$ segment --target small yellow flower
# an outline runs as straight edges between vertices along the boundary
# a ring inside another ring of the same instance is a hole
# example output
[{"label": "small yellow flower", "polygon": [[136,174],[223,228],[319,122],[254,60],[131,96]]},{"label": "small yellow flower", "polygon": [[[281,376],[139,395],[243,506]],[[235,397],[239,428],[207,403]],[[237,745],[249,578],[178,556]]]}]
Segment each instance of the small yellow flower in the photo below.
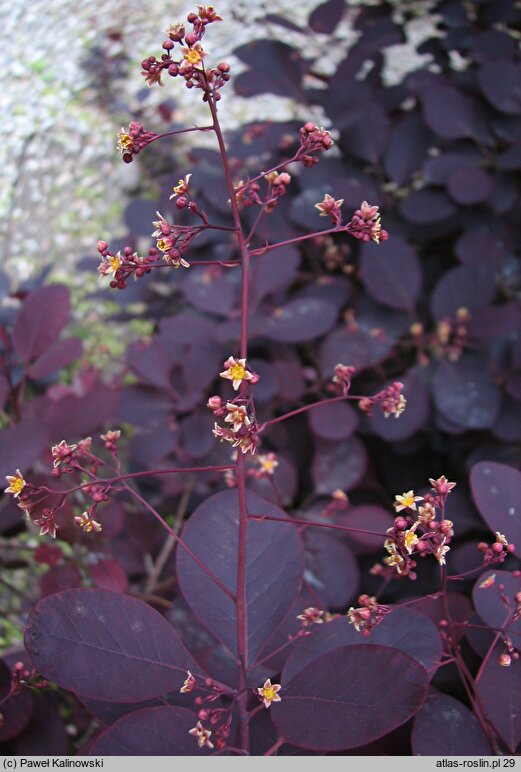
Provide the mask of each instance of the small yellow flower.
[{"label": "small yellow flower", "polygon": [[201,721],[198,721],[195,727],[189,730],[189,734],[197,738],[198,746],[201,748],[206,746],[211,750],[214,746],[210,739],[212,732],[204,728]]},{"label": "small yellow flower", "polygon": [[404,539],[404,544],[405,548],[409,554],[411,554],[415,546],[419,541],[418,537],[413,530],[416,526],[412,526],[414,527],[405,532]]},{"label": "small yellow flower", "polygon": [[133,139],[131,135],[122,127],[118,133],[118,137],[117,148],[120,152],[125,153],[131,148],[133,143]]},{"label": "small yellow flower", "polygon": [[281,698],[278,693],[281,688],[281,684],[272,684],[270,679],[267,679],[262,687],[257,688],[257,693],[259,697],[263,702],[265,707],[269,708],[272,702],[280,702]]},{"label": "small yellow flower", "polygon": [[325,194],[323,201],[318,203],[313,206],[318,209],[320,213],[320,216],[329,216],[331,212],[338,209],[343,205],[344,199],[340,199],[336,200],[329,194]]},{"label": "small yellow flower", "polygon": [[231,356],[225,361],[224,365],[226,369],[220,373],[220,377],[232,380],[233,389],[238,390],[243,380],[252,380],[253,374],[246,369],[246,359],[236,359]]},{"label": "small yellow flower", "polygon": [[482,589],[487,589],[494,585],[496,576],[495,572],[485,579],[479,584],[479,588]]},{"label": "small yellow flower", "polygon": [[82,528],[85,533],[89,533],[93,531],[97,532],[101,532],[102,528],[101,524],[93,519],[86,511],[80,516],[76,516],[74,519],[76,524]]},{"label": "small yellow flower", "polygon": [[229,411],[224,420],[227,423],[233,423],[233,432],[238,432],[242,426],[246,427],[250,425],[251,421],[247,414],[247,410],[245,406],[238,406],[232,403],[227,403],[225,408]]},{"label": "small yellow flower", "polygon": [[194,66],[198,65],[206,55],[208,53],[202,50],[201,44],[197,42],[190,48],[184,46],[181,50],[185,60],[189,65]]},{"label": "small yellow flower", "polygon": [[260,455],[256,458],[260,468],[260,471],[266,474],[273,475],[275,470],[279,465],[279,463],[274,453],[270,453],[268,454]]},{"label": "small yellow flower", "polygon": [[192,175],[188,173],[184,178],[178,181],[178,185],[173,187],[173,193],[170,197],[170,200],[189,191],[189,182]]},{"label": "small yellow flower", "polygon": [[442,543],[435,549],[433,554],[436,558],[441,566],[446,564],[445,556],[448,551],[450,551],[450,547],[445,544],[445,538]]},{"label": "small yellow flower", "polygon": [[9,486],[5,489],[5,493],[12,493],[16,499],[20,494],[27,483],[23,477],[21,472],[18,468],[15,475],[10,476],[6,476],[6,479],[9,484]]},{"label": "small yellow flower", "polygon": [[397,512],[401,511],[408,508],[411,509],[416,510],[416,501],[423,501],[423,497],[413,495],[415,491],[411,490],[407,492],[405,492],[401,495],[396,495],[395,498],[394,506]]},{"label": "small yellow flower", "polygon": [[506,546],[508,545],[508,541],[506,537],[502,534],[499,532],[495,532],[495,540],[497,543],[501,543],[502,545]]},{"label": "small yellow flower", "polygon": [[187,693],[191,692],[194,688],[196,684],[196,679],[188,669],[187,672],[187,677],[184,682],[180,690],[180,693]]}]

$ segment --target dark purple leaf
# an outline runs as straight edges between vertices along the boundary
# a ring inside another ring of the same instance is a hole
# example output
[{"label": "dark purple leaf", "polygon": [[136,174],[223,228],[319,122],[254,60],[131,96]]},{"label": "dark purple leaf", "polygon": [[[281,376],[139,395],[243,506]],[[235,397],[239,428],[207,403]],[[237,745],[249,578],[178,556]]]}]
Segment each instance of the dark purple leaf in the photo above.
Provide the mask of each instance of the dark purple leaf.
[{"label": "dark purple leaf", "polygon": [[498,416],[501,402],[501,394],[488,367],[478,359],[464,358],[454,363],[441,361],[437,364],[433,379],[433,395],[436,406],[449,420],[460,426],[470,429],[485,429],[493,426]]},{"label": "dark purple leaf", "polygon": [[489,204],[494,213],[498,215],[503,215],[510,211],[517,203],[519,196],[519,188],[515,177],[511,174],[504,172],[496,172],[493,177],[493,186],[492,193],[489,199]]},{"label": "dark purple leaf", "polygon": [[294,500],[298,487],[298,472],[293,461],[277,452],[278,465],[274,471],[273,476],[264,477],[260,479],[251,478],[249,482],[249,488],[262,498],[275,504],[290,504]]},{"label": "dark purple leaf", "polygon": [[272,253],[267,253],[258,257],[253,265],[251,275],[251,284],[256,304],[267,295],[290,286],[296,279],[301,259],[300,253],[296,247],[290,246],[276,250]]},{"label": "dark purple leaf", "polygon": [[431,295],[430,304],[431,312],[438,321],[446,316],[453,316],[461,308],[465,308],[472,313],[477,310],[486,307],[492,302],[496,291],[493,272],[489,265],[485,264],[479,266],[473,265],[458,266],[447,271],[438,282]]},{"label": "dark purple leaf", "polygon": [[451,696],[432,691],[423,706],[415,716],[411,740],[413,755],[418,756],[466,756],[491,755],[490,745],[477,719],[468,708]]},{"label": "dark purple leaf", "polygon": [[154,228],[152,223],[158,219],[157,214],[157,203],[147,199],[134,198],[126,207],[124,216],[124,220],[131,233],[140,236],[150,236]]},{"label": "dark purple leaf", "polygon": [[303,298],[293,300],[283,306],[273,309],[268,315],[264,315],[251,324],[257,335],[263,335],[274,341],[288,343],[295,343],[312,340],[323,335],[331,329],[337,319],[337,310],[335,306],[327,301],[313,298]]},{"label": "dark purple leaf", "polygon": [[474,205],[483,202],[488,198],[492,191],[492,182],[488,173],[482,169],[478,168],[468,168],[454,170],[448,179],[448,190],[452,198],[458,203],[464,205]]},{"label": "dark purple leaf", "polygon": [[223,316],[227,316],[235,304],[235,287],[228,275],[220,273],[211,266],[199,268],[188,273],[182,282],[181,289],[186,298],[192,306],[198,310]]},{"label": "dark purple leaf", "polygon": [[474,102],[467,96],[455,88],[451,87],[440,86],[429,89],[423,97],[423,110],[426,123],[431,130],[443,139],[451,140],[462,139],[475,136],[476,110]]},{"label": "dark purple leaf", "polygon": [[358,589],[359,573],[356,561],[349,547],[331,533],[324,532],[325,529],[309,528],[305,536],[306,552],[306,569],[304,574],[305,586],[312,597],[316,599],[316,607],[330,609],[344,608],[355,595]]},{"label": "dark purple leaf", "polygon": [[332,34],[343,16],[346,9],[346,5],[344,0],[327,0],[313,10],[310,15],[308,23],[311,30],[316,33]]},{"label": "dark purple leaf", "polygon": [[474,168],[482,162],[482,158],[475,148],[471,146],[460,149],[458,152],[442,152],[432,157],[428,158],[423,167],[423,174],[426,182],[435,185],[447,185],[450,175],[456,170]]},{"label": "dark purple leaf", "polygon": [[343,326],[331,333],[325,340],[321,350],[321,368],[324,379],[333,377],[336,364],[340,363],[353,366],[359,371],[377,364],[388,356],[394,347],[396,340],[390,331],[379,328],[368,320],[359,318],[354,326]]},{"label": "dark purple leaf", "polygon": [[521,685],[521,661],[512,661],[510,667],[501,666],[498,662],[498,658],[502,651],[502,647],[497,647],[487,661],[484,667],[480,670],[476,679],[477,690],[486,716],[506,744],[510,752],[514,754],[521,740],[521,721],[519,721]]},{"label": "dark purple leaf", "polygon": [[[423,704],[428,690],[428,679],[424,668],[403,652],[383,646],[361,644],[337,648],[316,659],[286,682],[283,675],[282,701],[272,706],[272,717],[278,732],[293,744],[314,750],[329,751],[345,750],[367,744],[385,735],[411,718]],[[402,678],[407,671],[407,679]]]},{"label": "dark purple leaf", "polygon": [[[341,524],[354,529],[361,529],[361,532],[354,531],[346,535],[348,539],[366,551],[372,552],[381,549],[383,535],[392,524],[394,518],[390,512],[382,507],[370,504],[365,504],[357,506],[350,507],[344,517],[342,517]],[[376,535],[367,534],[362,532],[364,530],[375,531]]]},{"label": "dark purple leaf", "polygon": [[195,673],[200,672],[198,666],[184,647],[173,629],[160,614],[142,601],[116,593],[100,590],[69,590],[51,596],[39,602],[29,616],[25,636],[26,648],[37,670],[47,678],[76,693],[101,700],[137,702],[180,689],[188,669]]},{"label": "dark purple leaf", "polygon": [[44,418],[51,439],[59,441],[63,438],[63,416],[67,415],[67,432],[70,437],[79,437],[87,435],[103,425],[106,421],[114,417],[119,403],[120,395],[116,389],[102,383],[95,383],[83,396],[69,395],[51,402]]},{"label": "dark purple leaf", "polygon": [[498,531],[506,535],[509,541],[515,544],[517,555],[521,549],[521,471],[503,464],[486,461],[482,461],[474,465],[471,471],[470,480],[474,501],[480,513],[493,532]]},{"label": "dark purple leaf", "polygon": [[[304,554],[302,542],[294,525],[287,523],[285,512],[249,491],[248,498],[248,512],[257,515],[265,514],[279,518],[284,522],[262,521],[248,521],[248,529],[246,575],[246,593],[248,612],[248,643],[249,661],[253,661],[274,629],[283,619],[298,591],[302,579]],[[192,514],[182,533],[185,543],[231,593],[236,592],[239,509],[237,490],[227,490],[208,497]],[[206,627],[234,653],[236,652],[236,609],[234,603],[194,561],[182,548],[177,551],[177,568],[179,584],[184,597],[194,613]]]},{"label": "dark purple leaf", "polygon": [[[375,164],[381,160],[386,147],[389,130],[389,121],[386,110],[377,102],[370,101],[365,105],[360,118],[355,124],[342,130],[340,144],[351,154],[363,161]],[[341,128],[336,124],[337,129]],[[371,130],[367,131],[370,125]]]},{"label": "dark purple leaf", "polygon": [[383,413],[378,407],[373,410],[369,423],[375,433],[382,438],[392,442],[407,439],[423,428],[428,418],[430,410],[430,402],[429,395],[422,381],[413,374],[409,373],[402,381],[404,385],[403,393],[407,401],[405,410],[399,417],[393,416],[385,417]]},{"label": "dark purple leaf", "polygon": [[[455,636],[458,640],[466,634],[465,625],[472,615],[473,609],[471,601],[464,595],[454,592],[449,592],[446,597],[448,607],[450,615],[453,621],[459,623],[454,632]],[[415,609],[419,611],[430,618],[435,624],[438,627],[441,620],[446,619],[446,609],[441,594],[434,596],[426,596],[415,602]]]},{"label": "dark purple leaf", "polygon": [[507,380],[505,386],[507,392],[511,396],[517,401],[521,400],[521,373],[513,373]]},{"label": "dark purple leaf", "polygon": [[0,375],[0,411],[4,406],[7,398],[10,392],[11,388],[10,384],[5,375]]},{"label": "dark purple leaf", "polygon": [[3,716],[3,720],[0,724],[0,743],[18,736],[27,726],[31,720],[33,714],[34,704],[34,699],[32,693],[27,689],[22,690],[19,694],[11,696],[4,703],[3,701],[10,692],[11,682],[11,666],[9,666],[2,660],[0,660],[0,702],[2,702],[2,707],[1,712]]},{"label": "dark purple leaf", "polygon": [[[476,611],[484,622],[492,628],[500,629],[506,627],[516,606],[515,594],[521,591],[521,579],[510,572],[502,570],[488,570],[477,579],[473,587],[472,596]],[[521,619],[508,625],[508,632],[513,635],[514,641],[521,633]],[[493,581],[490,587],[486,584],[487,580]],[[508,604],[503,600],[501,596],[508,598]],[[502,585],[501,591],[497,588]]]},{"label": "dark purple leaf", "polygon": [[186,311],[163,319],[160,324],[161,339],[166,339],[170,345],[188,345],[207,342],[214,339],[215,323],[208,318],[194,313],[190,311]]},{"label": "dark purple leaf", "polygon": [[389,241],[381,243],[377,248],[374,244],[363,244],[361,252],[361,274],[366,290],[373,299],[392,308],[411,311],[417,302],[421,286],[421,267],[414,248],[398,237],[394,237]]},{"label": "dark purple leaf", "polygon": [[485,263],[496,265],[501,253],[501,244],[489,231],[471,230],[462,235],[458,240],[455,247],[455,252],[457,256],[462,263],[470,265],[477,265]]},{"label": "dark purple leaf", "polygon": [[517,332],[520,328],[521,322],[521,310],[518,303],[512,302],[500,306],[496,305],[480,309],[478,313],[474,314],[468,323],[468,333],[471,340],[480,342],[497,341],[498,339],[507,337],[513,340],[517,337]]},{"label": "dark purple leaf", "polygon": [[496,423],[493,428],[493,432],[496,437],[501,440],[508,443],[516,443],[521,435],[521,403],[518,401],[507,396],[505,396],[502,403],[501,410]]},{"label": "dark purple leaf", "polygon": [[21,735],[16,738],[14,747],[16,756],[67,756],[69,747],[68,736],[64,722],[60,717],[57,709],[51,699],[40,695],[35,702],[34,710],[30,723]]},{"label": "dark purple leaf", "polygon": [[316,436],[322,439],[329,440],[343,440],[350,436],[356,431],[359,422],[357,414],[353,407],[346,402],[337,402],[339,403],[326,404],[313,409],[309,411],[308,416],[311,429]]},{"label": "dark purple leaf", "polygon": [[138,378],[140,383],[169,391],[171,388],[170,375],[173,364],[167,350],[154,339],[150,342],[138,342],[130,344],[127,349],[127,363],[132,373]]},{"label": "dark purple leaf", "polygon": [[33,379],[39,379],[60,370],[81,356],[83,351],[83,344],[81,340],[77,338],[69,338],[55,343],[40,356],[26,372]]},{"label": "dark purple leaf", "polygon": [[385,153],[384,160],[384,167],[387,174],[397,185],[402,186],[408,182],[413,174],[421,169],[429,148],[431,137],[419,115],[415,114],[408,114],[392,129]]},{"label": "dark purple leaf", "polygon": [[197,714],[185,708],[170,706],[142,708],[121,718],[95,738],[88,750],[89,756],[177,756],[208,755],[208,748],[198,748],[197,740],[188,733],[197,723]]},{"label": "dark purple leaf", "polygon": [[120,593],[125,593],[128,587],[128,583],[126,574],[119,562],[114,559],[107,558],[100,560],[90,568],[90,575],[95,585],[98,589],[109,590]]},{"label": "dark purple leaf", "polygon": [[215,379],[216,375],[222,368],[221,366],[225,357],[222,354],[220,347],[210,340],[192,345],[183,359],[183,373],[188,392],[196,384],[199,389],[206,389]]},{"label": "dark purple leaf", "polygon": [[313,458],[312,469],[312,475],[315,485],[316,494],[329,495],[338,489],[345,490],[350,490],[356,487],[361,481],[367,469],[368,458],[365,446],[357,436],[352,436],[341,442],[329,442],[323,441],[317,444],[317,449]]},{"label": "dark purple leaf", "polygon": [[203,458],[214,448],[217,441],[212,432],[215,420],[208,410],[208,413],[195,413],[184,418],[180,424],[181,436],[180,434],[181,443],[185,452],[195,459]]},{"label": "dark purple leaf", "polygon": [[[300,100],[302,97],[301,82],[304,69],[300,55],[295,49],[284,43],[277,41],[259,39],[235,49],[234,54],[251,67],[250,71],[239,75],[234,81],[234,88],[236,93],[243,97],[254,96],[263,93],[271,93],[286,97],[292,97]],[[277,77],[273,77],[273,72],[277,72]]]},{"label": "dark purple leaf", "polygon": [[41,596],[45,597],[67,589],[81,587],[82,579],[80,571],[74,564],[69,562],[65,564],[52,567],[42,576],[39,583],[40,587]]},{"label": "dark purple leaf", "polygon": [[456,209],[448,197],[443,192],[426,188],[412,193],[400,203],[399,209],[405,220],[416,225],[429,225],[446,221],[453,217],[456,213]]},{"label": "dark purple leaf", "polygon": [[318,657],[341,646],[351,646],[360,644],[386,646],[399,650],[411,657],[421,665],[433,676],[442,653],[442,644],[440,636],[433,622],[425,615],[409,608],[396,608],[376,626],[368,639],[364,639],[348,621],[346,617],[339,618],[320,626],[313,627],[311,634],[295,643],[293,651],[284,668],[283,676],[284,680],[291,680],[295,674],[301,671]]},{"label": "dark purple leaf", "polygon": [[482,92],[491,105],[502,112],[514,115],[521,113],[521,64],[504,61],[491,61],[484,64],[479,72],[478,77]]},{"label": "dark purple leaf", "polygon": [[13,331],[13,343],[17,355],[25,362],[39,356],[49,348],[59,336],[69,318],[70,310],[70,291],[66,286],[56,284],[39,289],[26,298],[15,320]]},{"label": "dark purple leaf", "polygon": [[17,425],[4,429],[0,433],[0,476],[3,480],[6,475],[14,474],[16,469],[20,468],[24,473],[39,456],[48,443],[49,433],[39,420],[25,419]]},{"label": "dark purple leaf", "polygon": [[330,184],[320,180],[320,184],[314,185],[311,183],[305,189],[292,199],[289,210],[291,222],[301,227],[302,229],[309,230],[310,223],[315,224],[313,230],[319,230],[323,228],[319,216],[318,211],[314,208],[316,203],[322,201],[326,193],[333,194]]}]

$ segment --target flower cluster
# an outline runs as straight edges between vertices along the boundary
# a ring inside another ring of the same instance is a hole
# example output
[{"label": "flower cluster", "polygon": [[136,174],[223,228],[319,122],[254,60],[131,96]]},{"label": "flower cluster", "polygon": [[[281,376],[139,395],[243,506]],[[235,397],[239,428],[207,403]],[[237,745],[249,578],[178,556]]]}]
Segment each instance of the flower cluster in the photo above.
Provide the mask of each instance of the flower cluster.
[{"label": "flower cluster", "polygon": [[438,321],[433,332],[426,332],[422,323],[416,322],[411,325],[410,330],[413,344],[416,348],[418,363],[425,367],[429,364],[431,357],[438,359],[445,358],[452,362],[458,361],[468,344],[468,324],[471,320],[471,316],[467,308],[461,307],[451,316],[446,316]]},{"label": "flower cluster", "polygon": [[[190,264],[181,256],[188,248],[191,242],[201,231],[200,227],[172,225],[157,211],[158,220],[153,222],[155,229],[151,236],[157,239],[156,244],[157,249],[162,253],[163,260],[177,269],[180,267],[189,268]],[[185,201],[183,196],[177,201]]]},{"label": "flower cluster", "polygon": [[388,232],[381,227],[379,207],[374,205],[370,205],[364,200],[359,209],[356,210],[349,223],[345,226],[345,230],[354,237],[365,242],[372,241],[378,244],[380,241],[384,241],[388,239]]},{"label": "flower cluster", "polygon": [[129,247],[125,247],[122,252],[112,253],[108,248],[108,244],[104,241],[99,241],[97,247],[98,251],[102,257],[102,261],[98,267],[98,271],[101,277],[111,276],[110,286],[113,288],[122,289],[126,288],[127,280],[133,275],[135,279],[139,278],[150,272],[152,267],[158,264],[158,252],[154,247],[149,250],[148,256],[144,257],[140,257]]},{"label": "flower cluster", "polygon": [[[18,469],[15,475],[7,476],[8,487],[4,491],[13,495],[18,505],[32,522],[39,526],[41,536],[49,534],[52,538],[56,538],[58,527],[56,523],[56,515],[64,506],[67,497],[59,490],[53,490],[45,486],[36,486],[26,481]],[[105,462],[91,451],[92,437],[86,437],[73,444],[63,440],[50,448],[53,461],[52,477],[58,478],[65,474],[79,473],[94,476]],[[94,518],[97,506],[109,500],[108,491],[110,483],[96,481],[91,483],[79,485],[77,491],[90,498],[93,503],[80,515],[74,516],[74,521],[85,533],[100,532],[102,528],[101,524]],[[120,430],[112,430],[101,436],[106,449],[114,455],[117,453],[117,442],[120,436]]]},{"label": "flower cluster", "polygon": [[340,363],[335,366],[335,374],[332,379],[333,384],[335,385],[335,389],[345,396],[347,395],[350,389],[352,379],[356,372],[356,368],[352,366],[346,365]]},{"label": "flower cluster", "polygon": [[379,604],[374,596],[364,594],[359,596],[358,601],[360,605],[358,608],[350,607],[347,613],[349,623],[354,625],[355,629],[365,637],[369,637],[374,628],[390,611],[389,607]]},{"label": "flower cluster", "polygon": [[499,532],[495,532],[495,541],[490,545],[485,542],[480,542],[478,545],[478,550],[483,554],[483,565],[488,566],[496,564],[503,563],[508,556],[515,551],[515,545],[509,542],[505,536]]},{"label": "flower cluster", "polygon": [[392,415],[396,418],[400,416],[404,411],[406,407],[406,400],[402,393],[404,386],[402,382],[393,382],[390,386],[371,397],[364,398],[359,401],[358,405],[361,410],[370,416],[374,406],[378,405],[386,418]]},{"label": "flower cluster", "polygon": [[216,422],[213,431],[214,436],[222,441],[230,443],[232,447],[239,448],[242,453],[254,453],[258,445],[258,428],[253,415],[249,411],[246,404],[238,404],[244,401],[239,398],[233,402],[227,402],[223,405],[219,396],[212,396],[207,404],[217,418],[224,418],[224,423],[231,426],[222,426]]},{"label": "flower cluster", "polygon": [[[144,77],[148,85],[161,84],[161,77],[165,73],[173,77],[179,76],[184,79],[187,88],[198,88],[203,90],[203,100],[207,102],[209,91],[217,102],[220,98],[220,89],[229,79],[230,66],[225,62],[221,62],[215,67],[204,67],[204,60],[208,54],[202,47],[201,41],[205,33],[207,24],[222,20],[212,6],[197,6],[197,13],[193,12],[187,15],[187,21],[191,26],[191,30],[187,32],[184,24],[175,23],[166,30],[167,38],[162,45],[164,52],[158,60],[154,55],[144,59],[141,63]],[[177,45],[179,52],[173,52]]]},{"label": "flower cluster", "polygon": [[308,120],[300,130],[300,146],[297,152],[295,160],[300,161],[304,166],[308,168],[314,165],[318,162],[318,158],[314,154],[323,152],[328,150],[332,147],[334,143],[330,132],[321,127],[317,127],[314,123]]},{"label": "flower cluster", "polygon": [[[429,479],[433,493],[426,493],[425,497],[417,496],[411,490],[395,496],[394,508],[399,515],[395,518],[394,523],[387,531],[389,535],[384,544],[388,556],[383,560],[387,566],[393,568],[400,575],[414,580],[416,563],[412,555],[422,558],[428,555],[433,555],[441,566],[445,564],[450,542],[453,535],[453,522],[444,518],[443,513],[446,499],[451,490],[455,487],[455,483],[449,482],[444,475],[436,480]],[[436,519],[440,513],[440,520]],[[378,573],[374,569],[371,573]]]},{"label": "flower cluster", "polygon": [[129,163],[133,161],[134,156],[138,155],[148,144],[158,138],[158,135],[144,129],[140,123],[136,122],[130,122],[128,129],[122,127],[118,134],[117,148],[122,154],[122,158],[124,162]]},{"label": "flower cluster", "polygon": [[[199,683],[194,675],[188,669],[186,678],[180,690],[180,694],[187,694],[197,690],[199,694],[194,701],[198,708],[198,720],[195,726],[189,730],[189,734],[195,737],[200,748],[206,747],[210,749],[216,748],[221,751],[226,745],[226,740],[231,730],[231,708],[215,708],[211,705],[224,694],[223,689],[210,678],[205,679]],[[212,731],[202,722],[207,722],[214,727]]]}]

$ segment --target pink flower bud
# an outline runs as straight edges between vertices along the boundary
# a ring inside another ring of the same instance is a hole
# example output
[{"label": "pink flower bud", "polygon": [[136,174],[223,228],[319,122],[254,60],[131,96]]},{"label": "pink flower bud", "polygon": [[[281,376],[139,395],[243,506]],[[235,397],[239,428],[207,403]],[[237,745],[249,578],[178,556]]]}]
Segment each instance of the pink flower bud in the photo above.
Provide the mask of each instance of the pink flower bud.
[{"label": "pink flower bud", "polygon": [[108,245],[107,242],[100,240],[99,242],[98,240],[97,248],[98,252],[102,253],[104,251],[108,249]]}]

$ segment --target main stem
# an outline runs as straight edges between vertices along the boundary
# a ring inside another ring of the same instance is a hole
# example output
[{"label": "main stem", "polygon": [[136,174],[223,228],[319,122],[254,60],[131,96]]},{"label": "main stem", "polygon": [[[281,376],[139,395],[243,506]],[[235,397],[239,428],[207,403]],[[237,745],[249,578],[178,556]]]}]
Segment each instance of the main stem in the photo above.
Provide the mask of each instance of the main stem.
[{"label": "main stem", "polygon": [[[237,654],[240,668],[239,691],[237,702],[239,710],[241,749],[246,752],[250,750],[247,680],[248,658],[248,630],[246,588],[246,561],[248,514],[247,510],[245,465],[243,453],[238,452],[237,471],[236,470],[239,502],[239,523],[237,565],[237,581],[235,597],[236,615]],[[217,107],[209,89],[206,93],[213,120],[213,126],[219,146],[239,249],[241,260],[241,306],[240,357],[246,359],[248,354],[248,315],[250,254],[243,231],[224,140],[218,118]]]}]

